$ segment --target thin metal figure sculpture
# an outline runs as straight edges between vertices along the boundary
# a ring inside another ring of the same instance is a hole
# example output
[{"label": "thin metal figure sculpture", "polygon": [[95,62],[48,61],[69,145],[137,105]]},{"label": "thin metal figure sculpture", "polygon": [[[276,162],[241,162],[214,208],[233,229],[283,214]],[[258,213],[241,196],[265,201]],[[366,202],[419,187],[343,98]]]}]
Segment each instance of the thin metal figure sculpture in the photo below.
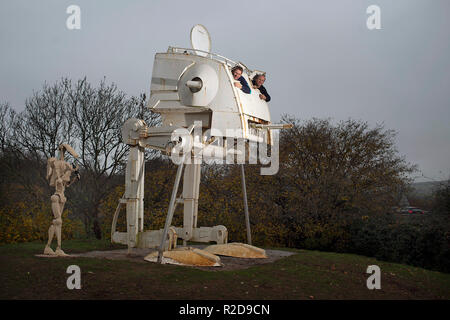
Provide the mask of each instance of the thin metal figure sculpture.
[{"label": "thin metal figure sculpture", "polygon": [[[46,255],[67,256],[61,248],[62,215],[65,203],[66,203],[66,198],[64,194],[65,188],[80,179],[80,176],[78,172],[78,166],[75,166],[69,163],[64,160],[64,152],[67,151],[76,158],[78,158],[77,153],[67,144],[64,143],[59,146],[59,159],[53,157],[48,159],[47,164],[47,175],[46,177],[50,184],[50,186],[55,186],[55,192],[51,197],[51,206],[54,217],[54,219],[48,231],[49,238],[44,250],[44,254]],[[55,251],[52,250],[50,246],[56,233],[57,247]],[[72,173],[74,173],[74,177],[72,177]]]}]

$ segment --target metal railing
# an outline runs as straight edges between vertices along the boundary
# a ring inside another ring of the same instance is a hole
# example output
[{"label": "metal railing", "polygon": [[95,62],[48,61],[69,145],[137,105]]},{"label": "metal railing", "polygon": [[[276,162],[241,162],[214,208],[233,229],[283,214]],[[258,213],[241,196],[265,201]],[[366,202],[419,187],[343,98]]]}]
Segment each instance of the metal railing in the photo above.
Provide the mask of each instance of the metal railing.
[{"label": "metal railing", "polygon": [[254,72],[251,70],[242,63],[240,62],[236,62],[232,60],[218,54],[213,53],[197,49],[189,48],[185,48],[175,47],[169,46],[168,50],[166,51],[169,53],[180,53],[193,54],[198,55],[197,52],[205,53],[207,55],[204,57],[209,58],[218,61],[222,63],[225,63],[227,66],[232,67],[236,65],[240,65],[249,72]]}]

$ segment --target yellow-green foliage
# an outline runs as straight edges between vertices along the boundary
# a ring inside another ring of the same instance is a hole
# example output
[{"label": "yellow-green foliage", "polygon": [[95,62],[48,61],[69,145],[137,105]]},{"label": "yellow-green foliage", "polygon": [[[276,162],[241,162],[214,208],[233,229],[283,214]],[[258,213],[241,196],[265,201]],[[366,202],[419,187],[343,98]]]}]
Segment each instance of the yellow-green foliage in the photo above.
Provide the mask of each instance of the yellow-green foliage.
[{"label": "yellow-green foliage", "polygon": [[[0,208],[0,243],[7,243],[24,242],[38,240],[44,241],[48,239],[48,230],[53,220],[53,216],[49,199],[48,203],[37,204],[24,202],[19,202],[13,205]],[[64,210],[62,217],[63,222],[62,227],[62,235],[63,239],[70,239],[84,236],[84,228],[82,222],[77,219],[70,219],[70,214],[68,210]]]}]

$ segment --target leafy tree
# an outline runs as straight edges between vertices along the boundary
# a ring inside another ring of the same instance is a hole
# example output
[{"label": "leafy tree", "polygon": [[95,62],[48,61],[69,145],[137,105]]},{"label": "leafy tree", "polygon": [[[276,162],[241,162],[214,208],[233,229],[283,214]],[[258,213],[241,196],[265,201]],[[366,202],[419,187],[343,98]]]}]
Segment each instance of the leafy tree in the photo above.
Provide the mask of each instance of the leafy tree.
[{"label": "leafy tree", "polygon": [[381,124],[372,128],[365,122],[352,120],[342,121],[334,125],[328,120],[313,119],[302,123],[296,119],[284,117],[284,121],[295,124],[293,128],[282,133],[280,141],[282,147],[280,153],[280,187],[287,191],[295,191],[290,198],[293,202],[291,207],[298,209],[309,216],[321,220],[328,219],[337,214],[344,211],[365,212],[386,212],[395,203],[397,194],[410,182],[409,175],[416,168],[409,164],[399,155],[395,147],[395,132],[391,130],[385,130]]}]

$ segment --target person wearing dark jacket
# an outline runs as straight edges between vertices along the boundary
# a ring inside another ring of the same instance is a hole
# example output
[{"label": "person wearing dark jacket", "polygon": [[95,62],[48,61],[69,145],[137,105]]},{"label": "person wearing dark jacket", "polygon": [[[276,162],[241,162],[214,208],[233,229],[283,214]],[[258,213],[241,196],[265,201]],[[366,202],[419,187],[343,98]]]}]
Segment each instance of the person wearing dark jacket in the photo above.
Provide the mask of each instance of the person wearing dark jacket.
[{"label": "person wearing dark jacket", "polygon": [[242,90],[244,93],[249,94],[251,93],[251,90],[247,82],[242,75],[243,71],[243,68],[240,66],[234,66],[231,71],[234,79],[240,82],[234,82],[234,85]]},{"label": "person wearing dark jacket", "polygon": [[255,88],[259,89],[260,93],[259,98],[268,102],[272,99],[263,85],[265,81],[266,78],[264,74],[258,74],[256,75],[255,75],[252,81],[254,88]]}]

